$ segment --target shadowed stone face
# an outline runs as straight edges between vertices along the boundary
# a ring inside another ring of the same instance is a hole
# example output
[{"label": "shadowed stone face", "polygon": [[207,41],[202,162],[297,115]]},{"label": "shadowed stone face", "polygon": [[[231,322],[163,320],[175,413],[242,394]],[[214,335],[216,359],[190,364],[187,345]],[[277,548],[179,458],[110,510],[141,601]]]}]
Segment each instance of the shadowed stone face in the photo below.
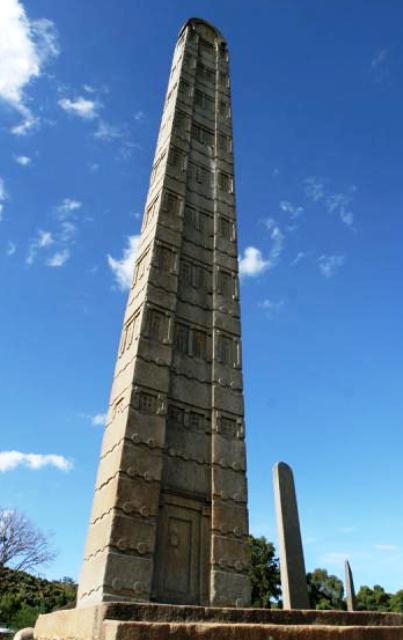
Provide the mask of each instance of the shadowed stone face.
[{"label": "shadowed stone face", "polygon": [[355,592],[353,578],[351,567],[348,561],[346,559],[345,564],[345,584],[346,596],[347,610],[351,612],[355,610],[356,606],[355,596]]},{"label": "shadowed stone face", "polygon": [[122,329],[78,595],[79,607],[112,600],[248,606],[250,595],[245,539],[248,529],[240,333],[240,319],[230,91],[227,46],[221,34],[207,22],[192,18],[181,30],[175,49],[143,219],[140,247]]},{"label": "shadowed stone face", "polygon": [[280,557],[280,567],[283,603],[284,609],[309,609],[309,600],[307,588],[304,559],[296,495],[292,470],[287,464],[280,462],[273,468],[275,500]]}]

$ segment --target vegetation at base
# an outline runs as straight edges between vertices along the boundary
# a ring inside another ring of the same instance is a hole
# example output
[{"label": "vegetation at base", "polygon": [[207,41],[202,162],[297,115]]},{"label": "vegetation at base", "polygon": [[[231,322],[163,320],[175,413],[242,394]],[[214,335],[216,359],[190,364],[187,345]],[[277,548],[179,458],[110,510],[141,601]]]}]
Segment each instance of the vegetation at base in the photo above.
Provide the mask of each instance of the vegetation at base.
[{"label": "vegetation at base", "polygon": [[[252,607],[277,608],[282,608],[279,563],[274,545],[264,537],[255,537],[250,534],[248,541],[251,561]],[[326,569],[318,568],[307,574],[308,592],[312,609],[323,610],[346,610],[346,603],[344,597],[344,584],[338,577],[328,573]],[[356,595],[356,609],[363,611],[398,612],[403,614],[403,589],[398,591],[394,594],[387,593],[380,585],[376,585],[372,588],[363,585]]]},{"label": "vegetation at base", "polygon": [[18,629],[34,625],[38,614],[47,613],[60,608],[67,608],[74,605],[76,597],[77,585],[69,578],[64,578],[58,581],[51,581],[31,575],[22,571],[18,571],[4,567],[0,567],[0,623],[14,629]]},{"label": "vegetation at base", "polygon": [[252,590],[252,594],[251,603],[253,607],[266,608],[279,607],[281,603],[281,592],[279,562],[273,544],[267,541],[265,537],[256,537],[249,535],[248,540],[251,562],[251,569],[250,574]]}]

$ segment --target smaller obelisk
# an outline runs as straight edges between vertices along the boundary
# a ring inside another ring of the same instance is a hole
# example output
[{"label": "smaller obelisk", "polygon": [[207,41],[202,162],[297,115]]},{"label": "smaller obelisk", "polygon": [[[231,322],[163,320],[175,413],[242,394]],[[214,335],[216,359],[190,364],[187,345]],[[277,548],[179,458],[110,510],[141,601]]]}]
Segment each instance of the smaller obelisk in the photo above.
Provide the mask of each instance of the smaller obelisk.
[{"label": "smaller obelisk", "polygon": [[354,584],[352,572],[351,567],[347,559],[345,562],[345,585],[346,597],[347,611],[352,612],[356,610],[356,601]]},{"label": "smaller obelisk", "polygon": [[273,474],[277,527],[278,531],[280,566],[283,605],[284,609],[310,609],[300,528],[297,502],[292,469],[282,461],[273,466]]}]

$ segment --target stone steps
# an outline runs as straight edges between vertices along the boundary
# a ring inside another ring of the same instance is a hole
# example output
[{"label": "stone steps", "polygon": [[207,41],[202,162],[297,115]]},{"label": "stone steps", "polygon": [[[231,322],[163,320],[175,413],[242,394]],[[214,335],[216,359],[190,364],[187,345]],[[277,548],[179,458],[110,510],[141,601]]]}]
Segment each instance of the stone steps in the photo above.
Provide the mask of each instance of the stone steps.
[{"label": "stone steps", "polygon": [[307,625],[301,624],[295,625],[257,624],[253,623],[181,622],[156,622],[104,620],[104,640],[188,640],[192,639],[213,640],[374,640],[403,640],[403,626],[349,626],[327,625]]}]

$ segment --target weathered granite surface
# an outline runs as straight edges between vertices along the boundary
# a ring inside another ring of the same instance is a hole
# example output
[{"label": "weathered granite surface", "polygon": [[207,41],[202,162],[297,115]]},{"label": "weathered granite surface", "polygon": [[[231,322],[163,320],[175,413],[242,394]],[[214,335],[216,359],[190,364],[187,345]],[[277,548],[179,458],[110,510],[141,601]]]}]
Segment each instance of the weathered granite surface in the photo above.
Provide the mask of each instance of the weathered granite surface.
[{"label": "weathered granite surface", "polygon": [[112,602],[90,607],[56,612],[40,616],[35,629],[35,640],[73,639],[78,640],[148,639],[162,640],[174,635],[176,640],[192,637],[202,637],[206,639],[223,640],[239,638],[253,640],[288,639],[297,638],[311,639],[344,638],[355,640],[392,640],[403,638],[403,615],[394,613],[326,611],[301,610],[297,611],[256,609],[220,608]]},{"label": "weathered granite surface", "polygon": [[78,607],[114,600],[247,606],[250,600],[249,562],[244,542],[248,531],[246,467],[240,334],[240,317],[230,90],[227,45],[222,35],[208,23],[194,17],[182,28],[175,48],[143,220],[139,252],[127,305],[113,383],[78,594]]},{"label": "weathered granite surface", "polygon": [[309,600],[301,535],[297,502],[293,474],[291,468],[283,462],[278,462],[273,469],[273,474],[276,514],[279,545],[279,552],[282,596],[284,609],[309,609]]}]

